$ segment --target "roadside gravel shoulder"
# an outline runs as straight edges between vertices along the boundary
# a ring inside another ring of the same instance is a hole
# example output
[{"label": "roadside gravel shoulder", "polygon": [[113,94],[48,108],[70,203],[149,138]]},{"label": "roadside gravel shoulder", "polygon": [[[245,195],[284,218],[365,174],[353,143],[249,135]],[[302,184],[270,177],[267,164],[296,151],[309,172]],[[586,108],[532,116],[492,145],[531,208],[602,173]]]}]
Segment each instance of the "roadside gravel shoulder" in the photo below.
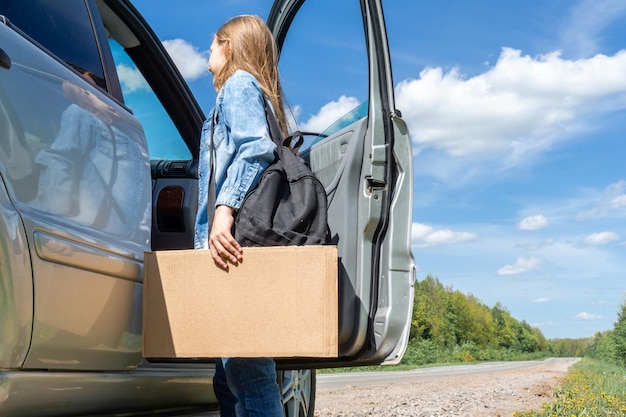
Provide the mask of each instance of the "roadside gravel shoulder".
[{"label": "roadside gravel shoulder", "polygon": [[315,417],[360,417],[365,416],[388,417],[443,417],[456,416],[479,417],[497,417],[512,416],[514,412],[540,409],[545,402],[549,402],[553,399],[554,389],[567,374],[567,369],[579,359],[545,362],[533,368],[512,370],[501,370],[469,375],[460,375],[441,377],[426,381],[394,383],[364,387],[348,386],[336,389],[317,389],[316,409]]}]

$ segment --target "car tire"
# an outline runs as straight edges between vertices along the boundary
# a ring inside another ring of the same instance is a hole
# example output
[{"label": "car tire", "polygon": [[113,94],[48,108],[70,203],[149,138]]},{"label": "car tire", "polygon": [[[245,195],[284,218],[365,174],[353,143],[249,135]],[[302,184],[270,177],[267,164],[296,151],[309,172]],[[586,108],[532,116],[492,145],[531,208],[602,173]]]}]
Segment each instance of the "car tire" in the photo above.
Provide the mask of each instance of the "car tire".
[{"label": "car tire", "polygon": [[316,374],[314,369],[305,369],[301,370],[287,370],[277,371],[278,380],[281,391],[282,398],[285,417],[313,417],[314,415],[316,384]]}]

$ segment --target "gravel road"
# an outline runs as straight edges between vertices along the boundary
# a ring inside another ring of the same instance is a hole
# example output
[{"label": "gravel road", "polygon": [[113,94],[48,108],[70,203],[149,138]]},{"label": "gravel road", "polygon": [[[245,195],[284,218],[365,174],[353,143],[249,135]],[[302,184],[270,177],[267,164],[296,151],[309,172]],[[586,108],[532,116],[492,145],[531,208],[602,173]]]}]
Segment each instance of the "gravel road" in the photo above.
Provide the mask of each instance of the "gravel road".
[{"label": "gravel road", "polygon": [[367,386],[346,386],[339,388],[325,389],[318,387],[315,411],[315,417],[402,417],[406,416],[419,417],[447,417],[452,416],[475,417],[498,417],[511,416],[517,411],[540,409],[543,403],[553,400],[554,388],[567,373],[568,368],[579,359],[564,359],[556,361],[539,362],[537,366],[530,368],[510,370],[496,370],[467,375],[457,375],[438,377],[426,381],[391,383]]}]

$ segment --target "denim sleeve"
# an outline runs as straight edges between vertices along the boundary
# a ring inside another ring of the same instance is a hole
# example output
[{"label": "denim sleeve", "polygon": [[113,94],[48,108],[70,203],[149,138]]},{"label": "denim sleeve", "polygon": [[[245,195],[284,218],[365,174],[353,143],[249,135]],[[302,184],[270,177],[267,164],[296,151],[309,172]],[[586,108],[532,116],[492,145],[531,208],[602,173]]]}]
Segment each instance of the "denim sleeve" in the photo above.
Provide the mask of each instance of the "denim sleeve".
[{"label": "denim sleeve", "polygon": [[228,140],[235,147],[235,153],[227,170],[225,178],[216,199],[216,205],[223,204],[239,209],[245,195],[256,186],[263,170],[273,161],[275,145],[269,135],[263,102],[262,93],[256,80],[249,74],[239,71],[234,74],[223,86],[224,92],[222,108],[222,116],[227,130]]}]

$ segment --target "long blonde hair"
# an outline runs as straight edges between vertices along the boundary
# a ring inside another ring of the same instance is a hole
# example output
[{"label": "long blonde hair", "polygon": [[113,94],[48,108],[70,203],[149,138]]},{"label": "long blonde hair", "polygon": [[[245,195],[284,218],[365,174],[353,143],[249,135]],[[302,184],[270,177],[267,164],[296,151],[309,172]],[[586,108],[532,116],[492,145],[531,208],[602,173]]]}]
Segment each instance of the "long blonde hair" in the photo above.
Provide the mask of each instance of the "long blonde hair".
[{"label": "long blonde hair", "polygon": [[283,96],[278,73],[278,54],[274,38],[266,23],[260,17],[253,15],[241,15],[230,19],[222,25],[215,35],[216,40],[221,44],[228,43],[230,53],[225,53],[225,62],[220,72],[214,75],[213,84],[218,91],[230,76],[238,69],[245,70],[254,76],[260,84],[262,91],[270,100],[280,127],[285,136],[288,132],[287,121],[283,103]]}]

